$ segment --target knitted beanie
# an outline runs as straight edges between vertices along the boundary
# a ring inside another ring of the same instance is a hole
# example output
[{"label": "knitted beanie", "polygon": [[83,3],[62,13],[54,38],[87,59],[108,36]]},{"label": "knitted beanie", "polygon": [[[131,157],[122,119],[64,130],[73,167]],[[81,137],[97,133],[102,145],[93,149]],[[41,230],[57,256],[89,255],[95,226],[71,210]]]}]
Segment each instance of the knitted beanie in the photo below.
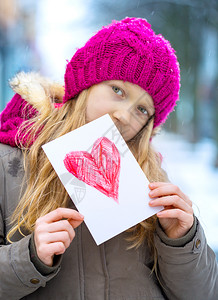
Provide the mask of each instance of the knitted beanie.
[{"label": "knitted beanie", "polygon": [[65,93],[63,103],[75,97],[83,90],[103,81],[112,80],[121,80],[130,82],[138,85],[150,94],[153,99],[155,109],[154,128],[165,121],[168,115],[173,109],[179,97],[180,81],[180,73],[179,66],[175,52],[168,41],[160,34],[156,35],[152,29],[150,24],[144,19],[138,18],[126,18],[120,21],[113,21],[113,23],[103,28],[94,35],[82,48],[78,49],[70,61],[67,65],[65,75]]}]

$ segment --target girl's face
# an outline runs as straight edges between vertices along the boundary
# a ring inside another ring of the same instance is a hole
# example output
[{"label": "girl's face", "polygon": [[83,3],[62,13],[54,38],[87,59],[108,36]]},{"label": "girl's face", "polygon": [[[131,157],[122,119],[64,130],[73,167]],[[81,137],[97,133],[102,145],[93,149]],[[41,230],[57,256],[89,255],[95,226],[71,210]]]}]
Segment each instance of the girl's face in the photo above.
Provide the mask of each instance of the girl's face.
[{"label": "girl's face", "polygon": [[114,80],[110,81],[105,81],[95,85],[91,88],[88,96],[87,103],[87,107],[86,116],[87,122],[92,121],[108,113],[111,117],[121,134],[126,142],[132,139],[142,128],[148,121],[149,117],[153,115],[155,111],[152,98],[147,92],[137,85],[119,80]]}]

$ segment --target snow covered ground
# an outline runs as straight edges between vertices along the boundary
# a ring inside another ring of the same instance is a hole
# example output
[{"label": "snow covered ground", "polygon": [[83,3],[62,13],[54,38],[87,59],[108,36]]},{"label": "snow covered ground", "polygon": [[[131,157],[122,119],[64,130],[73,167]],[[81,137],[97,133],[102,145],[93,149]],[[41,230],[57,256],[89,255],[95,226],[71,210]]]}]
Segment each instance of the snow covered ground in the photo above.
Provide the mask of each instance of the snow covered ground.
[{"label": "snow covered ground", "polygon": [[189,143],[179,136],[167,133],[163,131],[162,133],[153,139],[153,144],[158,151],[163,155],[163,168],[167,171],[170,181],[179,186],[185,194],[189,196],[193,203],[194,210],[196,215],[199,219],[205,231],[208,243],[213,250],[218,254],[218,169],[213,168],[213,162],[215,154],[215,146],[211,140],[204,140],[196,144]]}]

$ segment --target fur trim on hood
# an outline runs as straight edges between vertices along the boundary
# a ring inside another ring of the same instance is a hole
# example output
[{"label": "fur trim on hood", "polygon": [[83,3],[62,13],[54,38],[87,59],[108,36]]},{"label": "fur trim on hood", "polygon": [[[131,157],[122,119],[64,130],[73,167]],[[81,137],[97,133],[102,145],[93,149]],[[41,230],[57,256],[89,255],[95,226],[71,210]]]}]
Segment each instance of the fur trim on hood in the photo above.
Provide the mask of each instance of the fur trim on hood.
[{"label": "fur trim on hood", "polygon": [[14,77],[10,82],[12,88],[16,94],[14,96],[0,115],[0,142],[13,146],[17,146],[16,137],[19,128],[23,122],[32,118],[39,114],[49,114],[54,108],[54,103],[62,103],[63,96],[64,92],[64,87],[57,83],[51,81],[43,77],[36,73],[27,73],[21,72]]},{"label": "fur trim on hood", "polygon": [[57,102],[59,103],[62,102],[63,97],[64,93],[64,87],[60,84],[52,81],[42,76],[37,73],[32,72],[28,73],[20,72],[10,81],[10,85],[14,92],[18,94],[38,111],[42,112],[47,109],[49,104]]}]

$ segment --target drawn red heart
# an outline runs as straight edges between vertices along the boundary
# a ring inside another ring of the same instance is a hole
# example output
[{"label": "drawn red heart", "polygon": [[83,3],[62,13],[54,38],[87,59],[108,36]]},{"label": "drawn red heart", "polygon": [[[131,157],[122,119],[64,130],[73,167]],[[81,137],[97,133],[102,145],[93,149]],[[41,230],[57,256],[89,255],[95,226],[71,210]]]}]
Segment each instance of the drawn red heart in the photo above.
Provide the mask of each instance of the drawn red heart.
[{"label": "drawn red heart", "polygon": [[118,203],[119,178],[120,172],[120,156],[119,152],[114,143],[104,136],[96,140],[90,153],[86,151],[74,151],[67,154],[64,159],[64,164],[67,170],[76,177],[80,180],[93,187],[109,197],[114,199]]}]

